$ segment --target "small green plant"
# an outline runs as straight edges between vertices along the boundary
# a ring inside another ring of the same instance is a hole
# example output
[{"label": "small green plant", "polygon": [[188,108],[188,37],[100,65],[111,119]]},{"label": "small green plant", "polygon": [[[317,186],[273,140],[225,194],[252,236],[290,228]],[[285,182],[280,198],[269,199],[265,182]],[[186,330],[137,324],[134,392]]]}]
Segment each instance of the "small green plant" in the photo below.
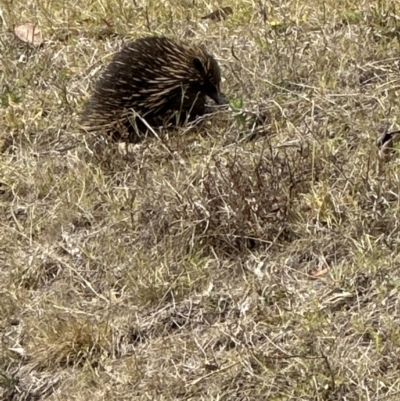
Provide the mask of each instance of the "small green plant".
[{"label": "small green plant", "polygon": [[243,98],[235,98],[230,101],[230,106],[232,110],[234,113],[234,117],[236,121],[237,125],[240,131],[246,127],[247,116],[245,111],[243,111],[243,105],[244,103]]},{"label": "small green plant", "polygon": [[21,101],[21,97],[16,90],[11,88],[8,84],[3,84],[3,89],[0,95],[0,99],[2,107],[6,108],[13,104],[22,102]]}]

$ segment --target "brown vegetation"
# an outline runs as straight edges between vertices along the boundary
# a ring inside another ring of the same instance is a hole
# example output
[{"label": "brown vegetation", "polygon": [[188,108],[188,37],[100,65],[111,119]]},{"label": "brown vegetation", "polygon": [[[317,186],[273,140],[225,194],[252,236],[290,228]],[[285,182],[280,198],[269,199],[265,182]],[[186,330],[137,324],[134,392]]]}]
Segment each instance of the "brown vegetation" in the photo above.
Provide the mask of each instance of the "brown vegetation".
[{"label": "brown vegetation", "polygon": [[[2,0],[0,18],[3,28],[0,38],[0,148],[0,399],[9,400],[397,400],[400,391],[399,366],[400,328],[399,301],[399,159],[396,149],[384,160],[379,157],[375,142],[387,127],[397,131],[399,63],[399,8],[397,1],[232,1],[226,4],[185,1],[110,0],[82,3],[70,0],[31,3]],[[222,89],[230,98],[230,109],[219,111],[201,125],[181,128],[162,138],[150,138],[128,148],[81,134],[76,124],[97,78],[124,40],[159,33],[204,45],[218,59],[223,75]],[[36,48],[15,38],[13,28],[28,22],[39,27],[45,42]],[[218,22],[200,18],[224,5],[232,7],[233,14]]]}]

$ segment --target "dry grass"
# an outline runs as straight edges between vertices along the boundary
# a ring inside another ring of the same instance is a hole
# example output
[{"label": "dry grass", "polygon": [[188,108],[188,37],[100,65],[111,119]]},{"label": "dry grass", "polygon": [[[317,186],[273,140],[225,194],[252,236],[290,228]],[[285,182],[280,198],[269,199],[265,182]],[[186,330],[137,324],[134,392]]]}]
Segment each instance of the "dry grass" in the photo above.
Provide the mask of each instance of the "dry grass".
[{"label": "dry grass", "polygon": [[[219,2],[121,0],[28,2],[0,0],[0,70],[0,137],[2,149],[0,163],[0,398],[6,400],[375,400],[398,400],[400,391],[400,297],[399,159],[397,150],[385,161],[378,157],[375,141],[387,125],[395,128],[399,109],[399,6],[397,1],[306,0],[302,2],[234,0],[225,4],[235,11],[224,21],[216,22],[200,19],[215,9]],[[205,44],[220,62],[231,109],[218,111],[203,127],[180,129],[163,139],[147,139],[125,152],[117,145],[95,145],[78,130],[77,121],[97,76],[124,40],[143,36],[151,32]],[[40,25],[47,42],[35,50],[15,40],[9,29],[26,21]]]}]

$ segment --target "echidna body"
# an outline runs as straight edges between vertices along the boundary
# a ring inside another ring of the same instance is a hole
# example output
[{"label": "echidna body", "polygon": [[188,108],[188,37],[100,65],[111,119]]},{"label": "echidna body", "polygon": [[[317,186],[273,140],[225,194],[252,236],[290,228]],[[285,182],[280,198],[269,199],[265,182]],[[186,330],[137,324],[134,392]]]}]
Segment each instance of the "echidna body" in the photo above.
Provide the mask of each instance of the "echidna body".
[{"label": "echidna body", "polygon": [[187,120],[191,120],[204,114],[206,110],[206,97],[213,99],[217,104],[221,104],[220,95],[220,88],[221,76],[220,69],[215,59],[200,46],[194,46],[178,41],[174,41],[165,37],[146,37],[127,44],[114,58],[98,81],[93,95],[88,103],[84,114],[83,125],[86,129],[101,128],[111,133],[118,138],[127,136],[131,140],[135,141],[141,133],[146,132],[148,126],[156,129],[162,126],[178,125]]}]

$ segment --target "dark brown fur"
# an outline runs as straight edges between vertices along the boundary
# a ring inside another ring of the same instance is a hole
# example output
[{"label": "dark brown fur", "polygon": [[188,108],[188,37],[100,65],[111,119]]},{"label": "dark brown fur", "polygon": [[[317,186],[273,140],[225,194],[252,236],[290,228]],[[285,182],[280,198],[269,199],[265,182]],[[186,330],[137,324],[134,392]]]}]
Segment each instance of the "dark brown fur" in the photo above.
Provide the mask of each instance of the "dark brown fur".
[{"label": "dark brown fur", "polygon": [[195,118],[204,114],[206,110],[206,96],[211,98],[220,105],[220,84],[221,78],[219,66],[215,59],[199,46],[193,46],[163,37],[146,37],[130,43],[117,53],[97,83],[94,93],[87,105],[84,114],[82,124],[86,129],[102,129],[110,133],[117,139],[122,137],[135,142],[148,131],[147,125],[154,129],[161,127],[174,126]]}]

